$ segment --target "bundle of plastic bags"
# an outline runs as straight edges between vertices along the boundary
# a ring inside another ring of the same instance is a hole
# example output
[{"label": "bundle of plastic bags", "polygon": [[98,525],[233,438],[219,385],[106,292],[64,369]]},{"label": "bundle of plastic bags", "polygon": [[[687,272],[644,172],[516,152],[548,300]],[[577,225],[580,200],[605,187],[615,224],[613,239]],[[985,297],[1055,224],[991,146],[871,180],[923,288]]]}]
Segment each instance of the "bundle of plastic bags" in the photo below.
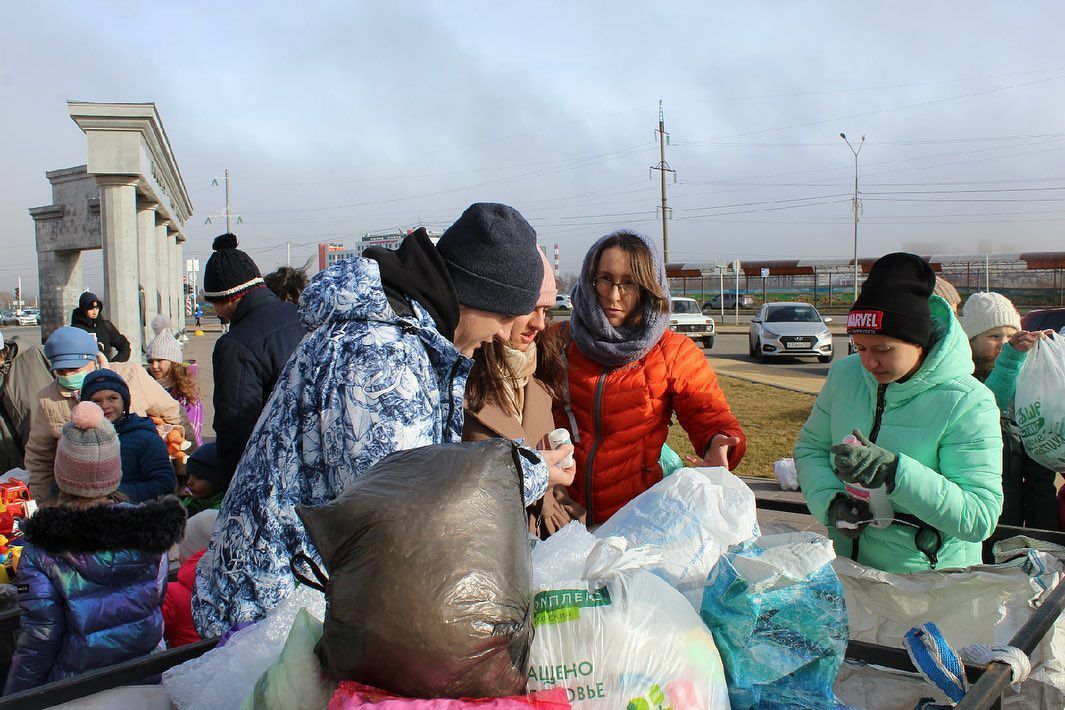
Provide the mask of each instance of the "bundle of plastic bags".
[{"label": "bundle of plastic bags", "polygon": [[516,696],[525,692],[528,651],[531,638],[530,598],[531,561],[522,495],[522,472],[517,445],[499,439],[476,443],[435,445],[391,454],[348,485],[340,497],[322,506],[296,508],[329,576],[309,558],[294,560],[294,570],[307,569],[325,587],[328,604],[318,653],[325,671],[334,678],[359,682],[411,698],[482,698]]},{"label": "bundle of plastic bags", "polygon": [[1065,389],[1065,337],[1058,335],[1040,339],[1028,356],[1017,380],[1015,399],[1015,415],[1025,450],[1034,460],[1053,471],[1065,471]]},{"label": "bundle of plastic bags", "polygon": [[595,533],[598,538],[623,537],[630,548],[649,545],[660,549],[660,560],[647,568],[684,594],[694,608],[699,609],[707,576],[724,550],[757,534],[756,506],[754,493],[743,481],[722,467],[712,468],[683,468],[658,483],[628,503],[603,524]]},{"label": "bundle of plastic bags", "polygon": [[685,708],[691,710],[728,707],[728,694],[722,663],[711,635],[685,597],[648,569],[663,566],[662,557],[654,547],[629,548],[625,538],[614,538],[598,541],[576,522],[571,524],[535,548],[534,617],[536,632],[532,647],[528,678],[530,690],[564,688],[573,708]]},{"label": "bundle of plastic bags", "polygon": [[833,708],[837,705],[832,687],[847,648],[848,622],[842,586],[831,565],[835,555],[830,540],[810,532],[759,537],[736,546],[720,559],[707,581],[700,615],[713,634],[727,673],[730,698],[733,710],[767,707]]},{"label": "bundle of plastic bags", "polygon": [[[313,621],[320,621],[325,613],[325,599],[321,592],[305,586],[298,586],[291,595],[262,620],[232,634],[224,644],[199,657],[170,669],[163,674],[163,683],[174,705],[181,710],[221,710],[238,708],[255,687],[260,678],[281,655],[300,615],[306,614],[301,628],[313,630]],[[318,681],[318,676],[307,674],[307,682]]]}]

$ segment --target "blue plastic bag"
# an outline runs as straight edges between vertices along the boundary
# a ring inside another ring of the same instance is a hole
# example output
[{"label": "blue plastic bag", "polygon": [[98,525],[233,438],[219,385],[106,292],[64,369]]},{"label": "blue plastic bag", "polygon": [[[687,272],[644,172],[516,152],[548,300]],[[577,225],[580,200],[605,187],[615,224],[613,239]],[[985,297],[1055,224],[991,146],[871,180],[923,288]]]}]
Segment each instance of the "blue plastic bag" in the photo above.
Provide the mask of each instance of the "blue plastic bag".
[{"label": "blue plastic bag", "polygon": [[815,532],[762,536],[735,546],[722,556],[708,577],[701,606],[701,617],[713,634],[723,660],[733,710],[779,708],[838,708],[832,687],[844,658],[849,632],[843,588],[831,565],[834,554],[831,541]]}]

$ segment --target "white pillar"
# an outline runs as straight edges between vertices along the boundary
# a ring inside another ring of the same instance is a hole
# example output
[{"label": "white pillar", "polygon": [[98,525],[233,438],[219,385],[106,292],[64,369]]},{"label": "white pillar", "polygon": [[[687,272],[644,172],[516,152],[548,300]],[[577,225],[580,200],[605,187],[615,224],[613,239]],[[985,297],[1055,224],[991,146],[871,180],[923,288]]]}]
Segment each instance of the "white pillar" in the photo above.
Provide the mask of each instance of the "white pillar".
[{"label": "white pillar", "polygon": [[154,205],[147,204],[142,201],[138,206],[137,216],[138,260],[139,286],[144,290],[144,333],[145,343],[149,342],[154,336],[151,326],[152,319],[161,311],[157,308],[156,263],[157,256],[156,243],[156,210]]},{"label": "white pillar", "polygon": [[158,313],[170,316],[169,285],[169,255],[166,249],[169,220],[163,220],[156,223],[155,228],[154,247],[156,255],[154,266],[156,277],[156,292],[151,298]]},{"label": "white pillar", "polygon": [[175,251],[177,264],[178,282],[177,292],[178,302],[178,309],[177,314],[174,318],[175,327],[179,331],[185,330],[185,303],[184,282],[182,278],[185,274],[185,262],[183,254],[183,242],[177,242],[175,239]]},{"label": "white pillar", "polygon": [[98,178],[101,191],[101,209],[105,315],[130,342],[132,351],[131,359],[135,361],[140,358],[142,343],[138,281],[137,215],[136,178],[116,176]]}]

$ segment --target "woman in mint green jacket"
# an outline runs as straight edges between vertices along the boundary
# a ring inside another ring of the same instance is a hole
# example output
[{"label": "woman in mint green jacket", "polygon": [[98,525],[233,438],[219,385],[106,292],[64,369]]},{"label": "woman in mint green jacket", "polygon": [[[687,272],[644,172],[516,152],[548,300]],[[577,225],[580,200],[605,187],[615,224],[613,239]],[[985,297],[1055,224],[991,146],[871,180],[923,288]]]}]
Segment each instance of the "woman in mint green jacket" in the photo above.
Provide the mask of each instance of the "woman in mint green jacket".
[{"label": "woman in mint green jacket", "polygon": [[[934,272],[919,256],[899,253],[883,257],[873,267],[848,320],[848,330],[859,352],[835,363],[796,444],[795,457],[801,486],[812,514],[827,526],[838,554],[885,571],[899,573],[970,566],[981,562],[981,542],[993,532],[1002,509],[1000,411],[991,392],[973,377],[973,363],[967,337],[943,298],[932,295]],[[882,528],[870,525],[872,514],[867,503],[855,503],[844,492],[847,481],[872,488],[884,485],[894,512],[894,523]],[[856,443],[842,443],[852,433],[860,440]]]}]

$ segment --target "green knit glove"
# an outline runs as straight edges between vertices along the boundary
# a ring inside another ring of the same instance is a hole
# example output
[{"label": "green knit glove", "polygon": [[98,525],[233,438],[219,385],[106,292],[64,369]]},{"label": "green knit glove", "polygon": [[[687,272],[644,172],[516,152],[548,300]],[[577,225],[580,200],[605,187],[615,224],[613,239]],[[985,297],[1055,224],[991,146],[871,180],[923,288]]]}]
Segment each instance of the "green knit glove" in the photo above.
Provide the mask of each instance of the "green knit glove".
[{"label": "green knit glove", "polygon": [[869,441],[859,430],[855,429],[853,435],[860,443],[843,443],[832,446],[830,450],[834,457],[834,467],[837,477],[844,482],[855,484],[868,488],[877,488],[886,484],[889,493],[894,490],[898,461],[897,455]]},{"label": "green knit glove", "polygon": [[852,540],[859,537],[873,517],[869,504],[864,501],[854,500],[841,493],[832,500],[827,511],[828,520],[830,529],[835,530],[846,537]]}]

